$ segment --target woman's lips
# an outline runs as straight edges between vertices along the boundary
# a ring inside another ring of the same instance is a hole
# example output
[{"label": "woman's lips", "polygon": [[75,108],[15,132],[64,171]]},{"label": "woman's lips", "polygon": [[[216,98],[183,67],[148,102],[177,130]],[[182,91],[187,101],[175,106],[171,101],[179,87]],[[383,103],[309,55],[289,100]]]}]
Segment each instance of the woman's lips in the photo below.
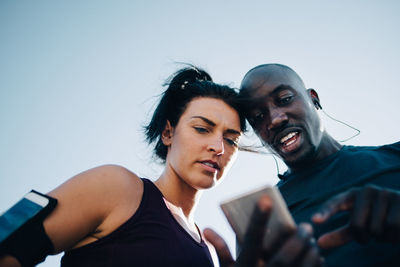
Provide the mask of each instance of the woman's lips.
[{"label": "woman's lips", "polygon": [[216,172],[220,169],[217,163],[212,161],[202,161],[200,162],[205,169],[210,172]]}]

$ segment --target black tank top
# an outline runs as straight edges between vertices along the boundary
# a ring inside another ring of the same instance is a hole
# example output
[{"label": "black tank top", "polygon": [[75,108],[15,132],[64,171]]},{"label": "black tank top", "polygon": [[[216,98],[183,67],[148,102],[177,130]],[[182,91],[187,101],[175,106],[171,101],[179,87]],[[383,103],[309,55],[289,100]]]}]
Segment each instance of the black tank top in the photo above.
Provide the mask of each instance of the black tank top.
[{"label": "black tank top", "polygon": [[113,232],[105,237],[87,245],[66,252],[61,260],[61,267],[97,266],[101,267],[130,266],[197,266],[201,267],[214,266],[207,246],[202,239],[200,243],[193,239],[179,223],[175,220],[163,201],[162,194],[154,184],[149,179],[142,179],[144,184],[144,190],[141,202],[138,209],[132,217]]}]

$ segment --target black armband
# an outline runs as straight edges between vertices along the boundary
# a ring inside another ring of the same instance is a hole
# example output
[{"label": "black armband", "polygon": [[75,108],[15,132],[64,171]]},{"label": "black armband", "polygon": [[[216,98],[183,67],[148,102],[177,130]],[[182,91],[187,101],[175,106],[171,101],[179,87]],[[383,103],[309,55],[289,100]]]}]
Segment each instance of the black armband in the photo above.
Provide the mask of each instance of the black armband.
[{"label": "black armband", "polygon": [[15,257],[23,267],[28,267],[33,266],[45,260],[46,256],[54,252],[54,247],[51,241],[45,231],[43,224],[44,219],[53,211],[57,204],[57,200],[51,197],[32,190],[28,193],[18,202],[3,214],[0,217],[0,256],[7,255]]},{"label": "black armband", "polygon": [[17,232],[14,237],[6,242],[4,250],[4,254],[13,256],[18,259],[22,267],[29,267],[34,266],[44,261],[46,257],[54,252],[54,247],[51,241],[47,235],[43,226],[43,222],[39,223],[31,223],[25,227],[22,231]]}]

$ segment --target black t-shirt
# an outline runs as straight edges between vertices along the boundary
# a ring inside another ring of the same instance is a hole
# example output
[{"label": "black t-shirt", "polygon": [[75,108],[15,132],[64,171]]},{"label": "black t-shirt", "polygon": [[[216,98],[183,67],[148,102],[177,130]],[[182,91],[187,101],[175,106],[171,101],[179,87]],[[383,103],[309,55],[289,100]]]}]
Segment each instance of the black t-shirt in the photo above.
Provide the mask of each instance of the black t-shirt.
[{"label": "black t-shirt", "polygon": [[[345,146],[339,151],[322,160],[316,164],[299,172],[284,174],[278,186],[296,222],[311,222],[311,216],[323,202],[335,195],[350,188],[370,184],[393,189],[400,190],[400,141],[394,144],[374,147]],[[328,266],[400,266],[400,244],[377,242],[372,240],[365,244],[360,244],[356,242],[351,242],[338,248],[322,251]],[[316,238],[326,232],[345,224],[348,218],[346,212],[336,215],[323,225],[314,225],[314,229]]]}]

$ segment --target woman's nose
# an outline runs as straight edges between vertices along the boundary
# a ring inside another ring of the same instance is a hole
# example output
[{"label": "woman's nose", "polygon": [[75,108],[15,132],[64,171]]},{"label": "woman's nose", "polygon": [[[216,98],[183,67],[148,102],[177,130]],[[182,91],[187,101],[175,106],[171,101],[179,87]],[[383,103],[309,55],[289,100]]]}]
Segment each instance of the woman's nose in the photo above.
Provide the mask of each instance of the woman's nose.
[{"label": "woman's nose", "polygon": [[219,138],[214,138],[210,143],[207,150],[215,152],[218,155],[222,155],[224,152],[224,145],[223,138],[221,137],[217,137]]}]

